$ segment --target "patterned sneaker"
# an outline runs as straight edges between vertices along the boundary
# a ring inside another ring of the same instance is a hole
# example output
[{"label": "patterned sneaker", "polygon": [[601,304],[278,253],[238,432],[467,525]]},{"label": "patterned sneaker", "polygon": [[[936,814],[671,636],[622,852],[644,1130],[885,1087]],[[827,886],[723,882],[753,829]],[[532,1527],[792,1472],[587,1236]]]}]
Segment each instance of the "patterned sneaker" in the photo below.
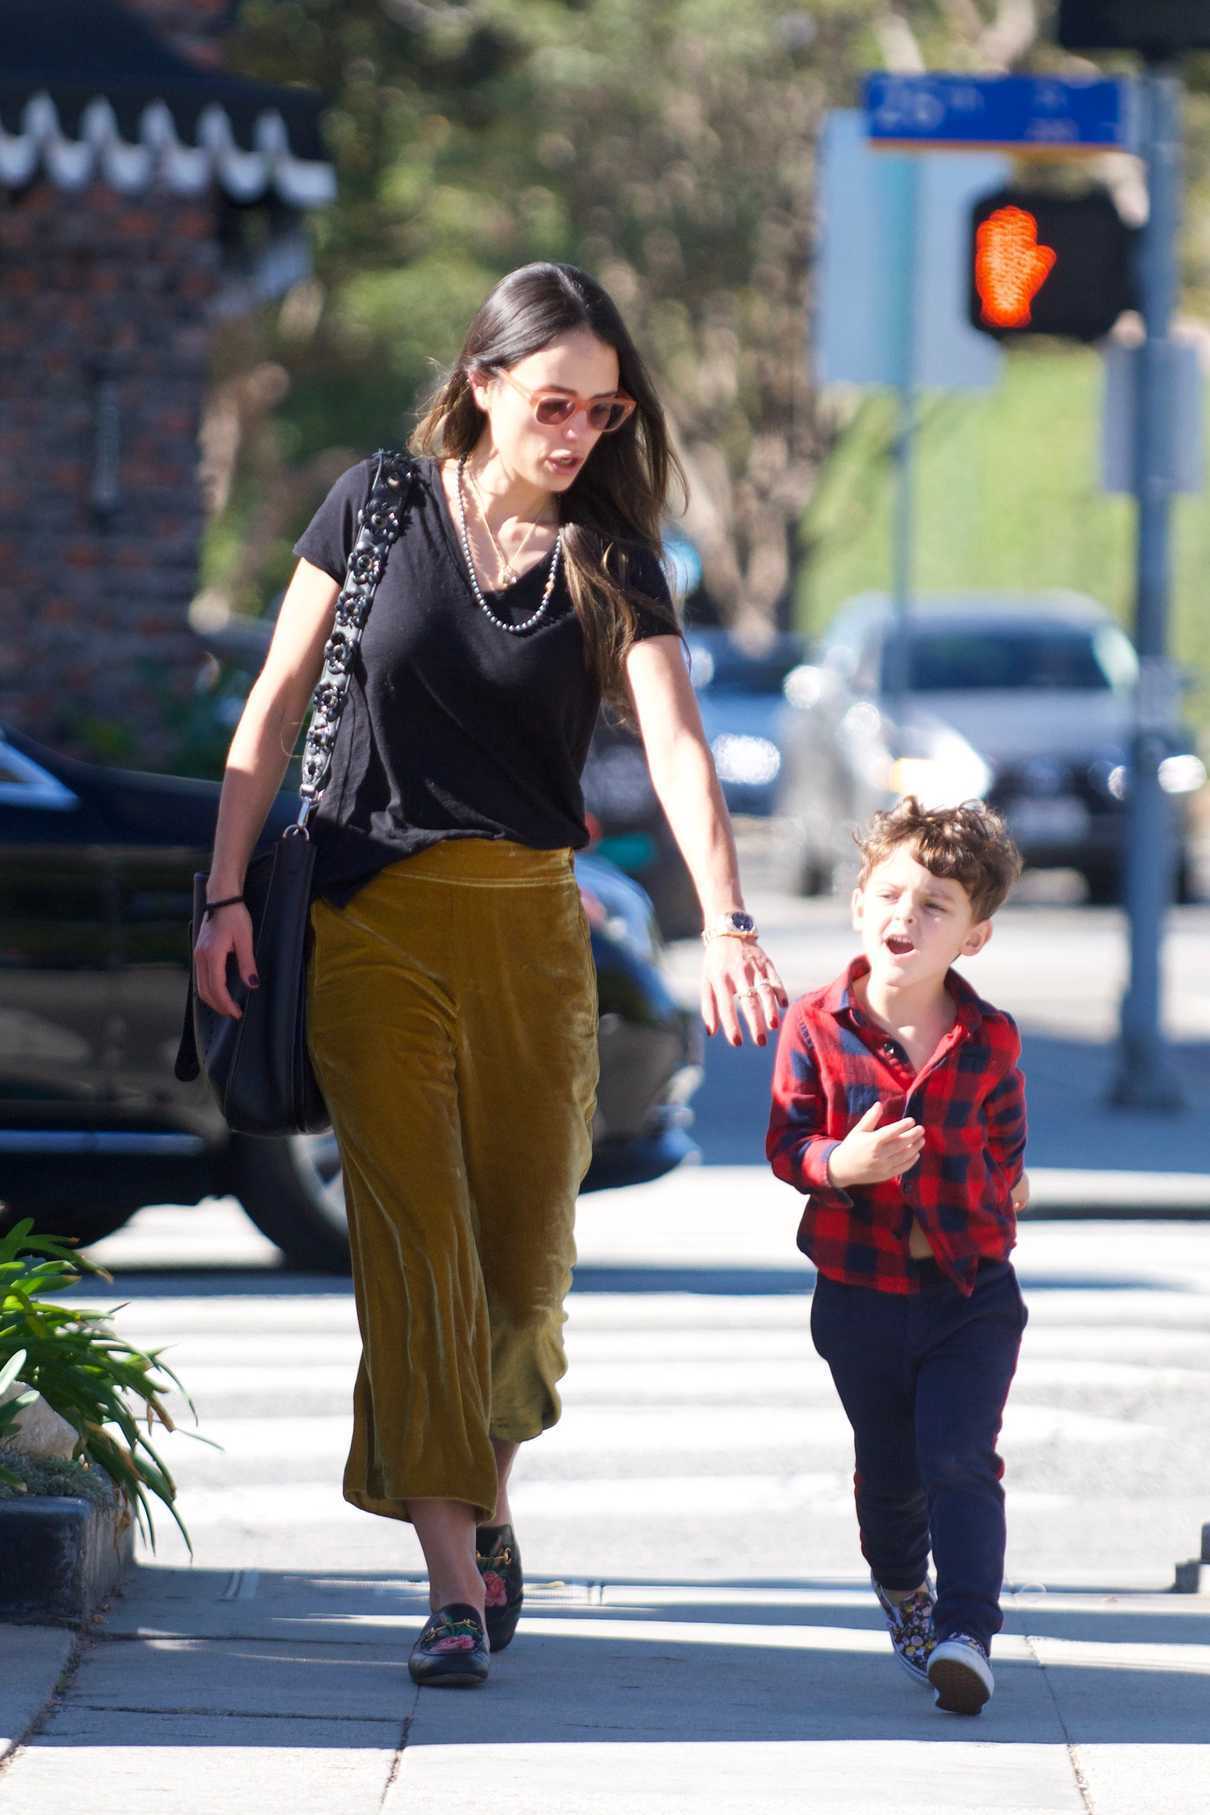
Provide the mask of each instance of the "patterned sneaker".
[{"label": "patterned sneaker", "polygon": [[932,1620],[935,1596],[928,1578],[921,1587],[903,1600],[895,1601],[871,1575],[871,1582],[886,1619],[895,1657],[914,1680],[926,1686],[929,1682],[929,1662],[935,1643]]},{"label": "patterned sneaker", "polygon": [[476,1609],[468,1604],[451,1603],[430,1615],[410,1654],[408,1668],[414,1682],[426,1686],[475,1686],[485,1681],[489,1671],[488,1645],[484,1626]]},{"label": "patterned sneaker", "polygon": [[485,1586],[486,1625],[492,1653],[502,1651],[512,1640],[523,1604],[524,1586],[521,1558],[511,1524],[479,1526],[476,1531],[477,1564]]},{"label": "patterned sneaker", "polygon": [[979,1639],[957,1632],[936,1643],[928,1665],[928,1678],[936,1692],[935,1704],[940,1710],[965,1715],[977,1715],[994,1692],[994,1677],[986,1649]]}]

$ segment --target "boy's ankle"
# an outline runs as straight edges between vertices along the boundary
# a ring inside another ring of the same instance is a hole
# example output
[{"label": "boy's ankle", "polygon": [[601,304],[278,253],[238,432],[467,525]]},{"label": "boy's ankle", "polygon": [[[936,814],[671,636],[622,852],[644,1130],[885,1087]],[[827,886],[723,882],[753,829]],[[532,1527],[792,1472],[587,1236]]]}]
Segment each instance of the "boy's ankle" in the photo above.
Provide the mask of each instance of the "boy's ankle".
[{"label": "boy's ankle", "polygon": [[927,1589],[927,1581],[923,1581],[915,1587],[907,1589],[890,1588],[882,1584],[878,1584],[883,1594],[889,1600],[897,1605],[909,1600],[915,1595]]}]

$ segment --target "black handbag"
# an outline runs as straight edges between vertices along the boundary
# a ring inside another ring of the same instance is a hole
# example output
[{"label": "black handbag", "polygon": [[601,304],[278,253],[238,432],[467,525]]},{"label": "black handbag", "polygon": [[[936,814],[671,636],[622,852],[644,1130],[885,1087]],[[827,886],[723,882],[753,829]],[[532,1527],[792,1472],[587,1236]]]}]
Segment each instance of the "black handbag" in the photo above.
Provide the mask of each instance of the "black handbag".
[{"label": "black handbag", "polygon": [[[185,1082],[203,1072],[229,1127],[238,1133],[267,1136],[323,1132],[331,1123],[307,1048],[306,984],[315,847],[307,824],[325,786],[356,650],[392,545],[402,530],[404,491],[411,470],[402,454],[381,451],[338,599],[302,755],[298,820],[248,863],[243,895],[252,923],[257,989],[244,987],[233,954],[228,963],[228,989],[243,1012],[238,1020],[211,1009],[196,992],[192,962],[184,1025],[174,1071]],[[195,874],[191,936],[195,947],[205,918],[208,877]]]}]

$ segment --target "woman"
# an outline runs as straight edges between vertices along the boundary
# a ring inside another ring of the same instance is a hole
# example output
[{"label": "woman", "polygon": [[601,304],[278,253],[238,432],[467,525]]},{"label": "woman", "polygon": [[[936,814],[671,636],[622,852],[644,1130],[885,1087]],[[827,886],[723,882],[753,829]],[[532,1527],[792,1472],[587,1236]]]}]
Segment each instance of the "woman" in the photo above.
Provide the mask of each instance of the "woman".
[{"label": "woman", "polygon": [[[312,823],[318,846],[308,1007],[311,1050],[342,1154],[356,1304],[363,1345],[344,1495],[361,1509],[414,1523],[428,1567],[432,1612],[409,1663],[418,1683],[479,1683],[514,1630],[523,1592],[507,1486],[518,1445],[557,1421],[576,1193],[589,1161],[597,1066],[595,977],[570,854],[588,841],[579,779],[602,697],[633,710],[656,788],[700,894],[705,924],[703,1020],[739,1045],[741,1020],[762,1045],[787,997],[744,909],[731,830],[702,730],[659,557],[659,528],[675,463],[654,389],[614,304],[591,278],[567,265],[533,264],[510,274],[489,295],[411,441],[415,461],[403,519],[363,635],[324,797]],[[339,479],[303,536],[269,653],[233,739],[223,789],[207,899],[235,898],[313,690],[373,465],[364,461]],[[225,985],[228,954],[254,987],[250,918],[239,899],[209,914],[195,951],[198,990],[216,1010],[238,1013]]]}]

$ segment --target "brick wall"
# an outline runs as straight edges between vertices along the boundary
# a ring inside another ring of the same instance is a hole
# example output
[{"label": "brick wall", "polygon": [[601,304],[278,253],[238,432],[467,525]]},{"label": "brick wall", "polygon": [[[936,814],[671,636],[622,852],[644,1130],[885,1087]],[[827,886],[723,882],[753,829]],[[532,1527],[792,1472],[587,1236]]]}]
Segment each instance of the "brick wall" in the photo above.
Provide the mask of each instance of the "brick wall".
[{"label": "brick wall", "polygon": [[[202,656],[185,619],[194,592],[203,515],[199,489],[197,435],[208,365],[207,307],[218,284],[219,260],[212,202],[155,192],[125,197],[101,183],[71,194],[41,179],[19,196],[0,195],[0,251],[3,267],[0,313],[0,721],[73,753],[155,768],[182,767],[185,725]],[[181,50],[187,27],[197,35],[231,9],[225,0],[131,0]],[[97,495],[97,480],[116,476],[111,495]]]}]

